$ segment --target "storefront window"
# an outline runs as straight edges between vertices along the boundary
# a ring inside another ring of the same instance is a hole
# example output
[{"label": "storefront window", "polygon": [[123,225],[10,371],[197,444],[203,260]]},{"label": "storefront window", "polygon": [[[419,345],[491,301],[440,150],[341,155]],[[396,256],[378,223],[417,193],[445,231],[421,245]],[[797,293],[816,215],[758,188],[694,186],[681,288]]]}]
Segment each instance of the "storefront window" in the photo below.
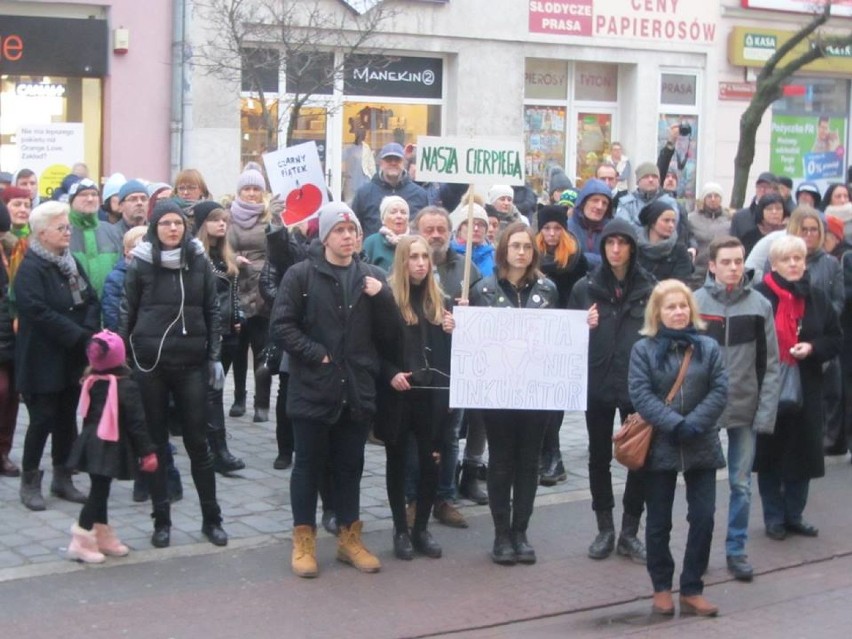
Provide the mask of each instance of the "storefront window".
[{"label": "storefront window", "polygon": [[[673,127],[678,127],[674,155],[670,163],[669,170],[677,178],[677,185],[674,189],[677,199],[689,210],[694,209],[697,186],[697,142],[699,131],[698,105],[699,101],[699,75],[692,73],[662,73],[660,77],[660,113],[658,121],[658,149],[662,149],[668,139]],[[666,176],[662,175],[661,183],[666,189]]]},{"label": "storefront window", "polygon": [[316,143],[320,161],[325,170],[326,160],[327,109],[320,107],[301,107],[292,134],[289,146],[293,146],[306,142],[312,141]]},{"label": "storefront window", "polygon": [[612,115],[603,113],[588,113],[578,112],[577,117],[577,159],[576,174],[579,183],[594,176],[598,166],[610,152],[611,143]]},{"label": "storefront window", "polygon": [[241,141],[241,167],[251,160],[262,164],[262,153],[278,149],[278,109],[277,100],[267,100],[265,113],[261,102],[254,98],[241,98],[241,115],[240,119]]},{"label": "storefront window", "polygon": [[524,132],[526,156],[525,161],[525,167],[527,179],[533,189],[537,192],[543,192],[546,187],[545,181],[551,166],[563,166],[566,148],[566,107],[550,107],[526,106],[524,116]]},{"label": "storefront window", "polygon": [[42,197],[49,197],[75,163],[82,161],[88,164],[90,175],[100,175],[100,153],[102,110],[102,91],[100,78],[86,78],[19,75],[2,75],[0,79],[0,166],[11,169],[30,168],[39,175],[39,192]]}]

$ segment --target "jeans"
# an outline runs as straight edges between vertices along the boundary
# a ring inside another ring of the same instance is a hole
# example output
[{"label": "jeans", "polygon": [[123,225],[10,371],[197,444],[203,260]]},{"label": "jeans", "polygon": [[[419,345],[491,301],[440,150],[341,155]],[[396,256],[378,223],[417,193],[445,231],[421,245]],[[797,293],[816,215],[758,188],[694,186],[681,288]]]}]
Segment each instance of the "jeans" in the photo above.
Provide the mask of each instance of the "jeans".
[{"label": "jeans", "polygon": [[[454,501],[456,497],[457,486],[456,481],[456,468],[458,463],[459,449],[459,435],[464,414],[464,409],[452,409],[443,424],[445,431],[440,443],[439,450],[441,457],[438,472],[438,485],[435,500],[440,501]],[[409,438],[407,457],[405,491],[407,502],[416,501],[417,486],[419,470],[418,454],[413,440]]]},{"label": "jeans", "polygon": [[526,532],[532,513],[538,482],[539,456],[546,426],[545,411],[504,410],[484,410],[482,414],[485,422],[489,452],[487,483],[490,508],[496,531],[501,534],[509,531]]},{"label": "jeans", "polygon": [[407,531],[405,500],[405,487],[408,452],[412,449],[417,450],[419,475],[416,492],[416,512],[414,530],[418,531],[426,529],[431,509],[435,499],[438,480],[438,467],[432,455],[437,448],[432,432],[432,406],[429,391],[412,390],[407,392],[399,426],[399,432],[395,441],[385,441],[386,459],[386,488],[396,531]]},{"label": "jeans", "polygon": [[203,513],[207,519],[216,520],[219,516],[213,460],[206,434],[206,413],[199,408],[205,406],[207,398],[208,376],[207,363],[200,366],[180,368],[157,367],[154,371],[147,373],[136,370],[134,376],[139,385],[144,405],[149,433],[153,442],[157,447],[159,466],[151,478],[150,487],[152,503],[155,511],[168,509],[167,475],[169,450],[167,418],[170,393],[181,418],[183,443],[191,463],[191,472]]},{"label": "jeans", "polygon": [[[244,323],[240,331],[238,344],[233,357],[234,379],[234,396],[245,395],[248,366],[248,352],[250,347],[253,354],[253,363],[256,368],[260,354],[264,347],[268,336],[269,328],[269,319],[261,316],[253,316]],[[265,384],[256,382],[255,393],[255,408],[269,408],[271,387],[271,377]]]},{"label": "jeans", "polygon": [[30,422],[25,436],[21,467],[25,471],[33,471],[39,468],[48,436],[52,437],[51,452],[53,466],[64,466],[77,436],[77,427],[76,412],[81,387],[75,384],[55,393],[29,394],[24,397],[29,412]]},{"label": "jeans", "polygon": [[307,525],[316,527],[316,508],[320,481],[329,463],[332,477],[332,506],[340,526],[348,526],[359,519],[360,507],[360,483],[363,470],[364,450],[369,430],[369,424],[352,420],[349,410],[344,410],[337,422],[330,424],[314,420],[294,419],[295,456],[290,483],[290,492],[294,526]]},{"label": "jeans", "polygon": [[[680,580],[680,591],[682,596],[692,596],[703,593],[703,577],[708,565],[714,525],[716,487],[715,483],[716,469],[698,469],[684,472],[688,510],[687,519],[689,527]],[[655,592],[672,590],[674,563],[669,544],[672,525],[672,510],[678,473],[674,471],[646,471],[644,481],[647,508],[646,533],[647,568]]]},{"label": "jeans", "polygon": [[726,556],[746,555],[745,546],[747,540],[751,500],[751,476],[755,453],[756,434],[751,427],[739,427],[727,429],[728,445],[728,468],[730,492],[728,515],[728,524],[726,540]]},{"label": "jeans", "polygon": [[808,497],[810,480],[784,480],[780,473],[772,471],[763,471],[758,473],[758,485],[764,513],[764,521],[766,526],[789,523],[796,524],[802,522],[802,516]]},{"label": "jeans", "polygon": [[[614,509],[614,500],[611,474],[613,426],[616,408],[622,421],[633,411],[631,406],[623,406],[597,400],[590,400],[587,405],[586,422],[589,441],[589,479],[592,498],[592,507],[594,511],[605,511]],[[641,517],[643,510],[643,471],[628,471],[623,499],[624,512],[637,518]]]}]

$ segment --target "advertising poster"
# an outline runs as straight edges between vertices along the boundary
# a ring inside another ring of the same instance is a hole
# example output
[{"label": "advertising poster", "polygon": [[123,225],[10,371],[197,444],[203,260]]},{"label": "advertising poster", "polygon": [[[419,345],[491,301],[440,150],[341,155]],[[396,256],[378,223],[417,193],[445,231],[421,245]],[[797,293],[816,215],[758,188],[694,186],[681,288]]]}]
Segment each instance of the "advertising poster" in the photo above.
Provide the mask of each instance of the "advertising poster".
[{"label": "advertising poster", "polygon": [[70,173],[73,165],[84,159],[84,125],[80,123],[57,123],[53,124],[24,125],[19,128],[17,138],[19,156],[18,167],[31,169],[38,177],[38,185],[39,195],[43,198],[50,198],[54,190],[59,187],[63,178]]},{"label": "advertising poster", "polygon": [[524,121],[525,159],[525,173],[533,189],[537,192],[543,191],[545,187],[549,169],[553,166],[563,166],[565,155],[566,134],[565,136],[566,109],[562,107],[526,106]]},{"label": "advertising poster", "polygon": [[830,182],[844,179],[846,162],[845,144],[846,136],[846,118],[814,115],[787,115],[773,114],[772,118],[770,152],[770,170],[777,175],[785,175],[791,177],[795,183],[806,181],[816,182],[822,191]]},{"label": "advertising poster", "polygon": [[[669,169],[674,171],[678,178],[677,199],[686,206],[687,210],[693,210],[696,194],[697,142],[699,131],[698,115],[688,115],[665,114],[660,116],[658,124],[658,148],[661,149],[665,145],[672,125],[686,124],[691,128],[691,133],[687,135],[679,135],[675,143],[675,151]],[[665,180],[665,176],[661,176],[661,185]]]}]

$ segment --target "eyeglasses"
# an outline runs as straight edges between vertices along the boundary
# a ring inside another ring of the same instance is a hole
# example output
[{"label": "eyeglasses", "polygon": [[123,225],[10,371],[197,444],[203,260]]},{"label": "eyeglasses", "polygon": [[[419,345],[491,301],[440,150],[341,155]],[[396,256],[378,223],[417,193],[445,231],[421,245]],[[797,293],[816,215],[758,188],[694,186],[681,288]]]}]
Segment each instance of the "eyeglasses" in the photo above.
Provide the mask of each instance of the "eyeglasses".
[{"label": "eyeglasses", "polygon": [[167,227],[172,228],[183,227],[185,222],[178,220],[178,221],[164,220],[157,223],[158,227],[166,228]]},{"label": "eyeglasses", "polygon": [[817,227],[801,227],[800,229],[800,233],[803,234],[819,234],[821,228]]},{"label": "eyeglasses", "polygon": [[193,192],[201,190],[198,185],[190,184],[182,184],[177,186],[177,190],[179,193],[186,192]]},{"label": "eyeglasses", "polygon": [[52,227],[52,230],[55,230],[62,234],[69,233],[71,232],[72,228],[73,227],[69,224],[62,224],[55,227]]}]

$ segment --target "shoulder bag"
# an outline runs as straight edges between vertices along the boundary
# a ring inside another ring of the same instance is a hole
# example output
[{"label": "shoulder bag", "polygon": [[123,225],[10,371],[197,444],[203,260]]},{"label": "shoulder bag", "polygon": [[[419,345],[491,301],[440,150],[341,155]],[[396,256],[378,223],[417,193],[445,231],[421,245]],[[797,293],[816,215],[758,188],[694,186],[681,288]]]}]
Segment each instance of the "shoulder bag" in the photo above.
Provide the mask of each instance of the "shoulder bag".
[{"label": "shoulder bag", "polygon": [[[638,470],[644,466],[649,450],[653,433],[653,428],[637,411],[629,415],[619,430],[612,438],[614,445],[614,456],[616,460],[630,470]],[[671,404],[683,384],[693,351],[691,345],[686,351],[677,377],[665,400],[666,405]]]}]

